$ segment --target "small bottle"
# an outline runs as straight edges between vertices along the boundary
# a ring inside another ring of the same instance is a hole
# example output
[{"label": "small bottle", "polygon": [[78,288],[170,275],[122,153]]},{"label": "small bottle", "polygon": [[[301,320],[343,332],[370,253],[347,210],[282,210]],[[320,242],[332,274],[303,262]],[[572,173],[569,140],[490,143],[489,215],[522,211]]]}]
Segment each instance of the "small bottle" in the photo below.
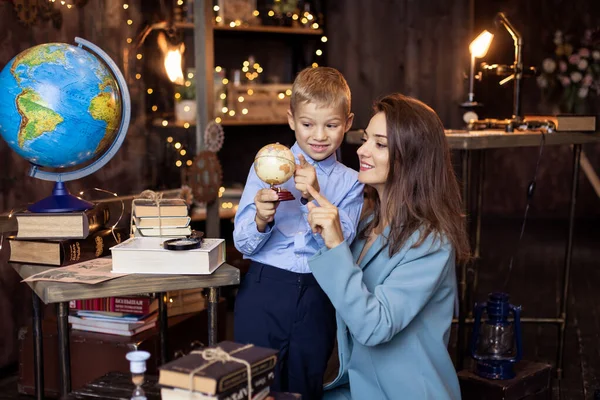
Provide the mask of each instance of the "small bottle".
[{"label": "small bottle", "polygon": [[126,354],[126,358],[130,361],[130,371],[132,375],[132,381],[135,386],[134,390],[131,396],[131,400],[148,400],[142,387],[144,380],[144,374],[146,370],[146,360],[148,360],[150,356],[150,353],[143,351],[133,351]]}]

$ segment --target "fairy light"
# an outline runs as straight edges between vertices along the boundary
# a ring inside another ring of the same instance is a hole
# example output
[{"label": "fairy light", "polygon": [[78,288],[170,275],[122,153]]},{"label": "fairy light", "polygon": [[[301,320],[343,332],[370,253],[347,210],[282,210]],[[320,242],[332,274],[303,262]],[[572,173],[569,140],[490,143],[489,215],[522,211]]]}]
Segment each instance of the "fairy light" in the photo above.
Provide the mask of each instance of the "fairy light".
[{"label": "fairy light", "polygon": [[219,97],[223,100],[226,99],[226,95],[225,93],[221,93]]},{"label": "fairy light", "polygon": [[312,24],[312,28],[316,30],[317,29],[319,28],[319,24],[315,22],[315,23]]},{"label": "fairy light", "polygon": [[138,53],[136,56],[137,59],[140,60],[144,57],[143,56],[141,53]]},{"label": "fairy light", "polygon": [[134,22],[130,19],[128,19],[127,22],[128,25],[132,25],[133,23]]},{"label": "fairy light", "polygon": [[175,93],[174,97],[176,98],[174,99],[178,99],[182,96],[181,95],[180,93]]},{"label": "fairy light", "polygon": [[223,78],[222,83],[225,85],[229,84],[227,83],[229,82],[227,78]]},{"label": "fairy light", "polygon": [[283,93],[279,93],[278,96],[279,99],[283,99],[285,98],[285,94]]},{"label": "fairy light", "polygon": [[164,127],[168,126],[168,122],[167,120],[163,120],[162,122],[162,126]]},{"label": "fairy light", "polygon": [[141,74],[137,73],[135,76],[135,77],[137,80],[141,79]]},{"label": "fairy light", "polygon": [[189,158],[186,162],[187,167],[188,166],[191,166],[193,164],[192,160],[189,160]]},{"label": "fairy light", "polygon": [[228,108],[227,107],[223,107],[222,109],[222,113],[224,113],[224,114],[228,112]]},{"label": "fairy light", "polygon": [[323,52],[322,51],[321,49],[317,49],[316,52],[315,52],[317,56],[321,56]]},{"label": "fairy light", "polygon": [[311,66],[313,67],[311,68],[315,68],[319,66],[318,65],[316,62],[313,62]]},{"label": "fairy light", "polygon": [[328,40],[326,36],[323,36],[322,35],[321,40],[323,43],[327,42],[327,40]]},{"label": "fairy light", "polygon": [[176,164],[177,167],[181,167],[182,165],[182,164],[181,160],[177,160],[175,164]]},{"label": "fairy light", "polygon": [[247,115],[248,114],[248,110],[249,109],[246,108],[242,109],[242,113],[243,115]]},{"label": "fairy light", "polygon": [[191,125],[187,122],[185,122],[183,126],[184,126],[185,129],[188,129],[190,126]]},{"label": "fairy light", "polygon": [[157,111],[158,107],[155,105],[152,106],[152,111],[155,112]]},{"label": "fairy light", "polygon": [[123,4],[123,8],[126,9],[128,9],[129,5],[127,4]]},{"label": "fairy light", "polygon": [[218,16],[215,18],[216,23],[217,22],[218,23],[222,22],[222,17]]},{"label": "fairy light", "polygon": [[153,89],[152,88],[148,88],[147,91],[148,94],[152,94],[153,93]]},{"label": "fairy light", "polygon": [[269,17],[273,17],[275,14],[273,10],[269,10],[268,15]]},{"label": "fairy light", "polygon": [[253,14],[254,17],[258,17],[260,14],[260,13],[258,10],[254,10],[252,14]]},{"label": "fairy light", "polygon": [[238,102],[244,102],[244,100],[245,100],[243,96],[239,96],[238,98]]},{"label": "fairy light", "polygon": [[132,38],[127,38],[126,40],[128,44],[131,44],[133,40]]},{"label": "fairy light", "polygon": [[174,146],[178,151],[182,146],[180,142],[176,142],[174,145]]},{"label": "fairy light", "polygon": [[287,89],[285,93],[287,96],[291,96],[292,92],[292,91],[291,89]]},{"label": "fairy light", "polygon": [[193,79],[194,75],[192,72],[190,72],[187,74],[188,78],[189,79]]},{"label": "fairy light", "polygon": [[216,66],[215,69],[216,72],[221,72],[222,68],[221,66]]},{"label": "fairy light", "polygon": [[247,92],[247,94],[251,96],[251,94],[252,96],[254,92],[253,89],[248,89]]},{"label": "fairy light", "polygon": [[232,28],[236,26],[236,23],[232,21],[233,22],[230,22],[229,26],[232,27]]},{"label": "fairy light", "polygon": [[185,156],[186,152],[186,151],[185,149],[181,149],[180,151],[180,155],[183,156]]},{"label": "fairy light", "polygon": [[235,111],[234,110],[230,110],[229,112],[229,116],[233,116],[231,117],[235,116]]},{"label": "fairy light", "polygon": [[169,136],[167,139],[167,141],[168,143],[172,143],[173,141],[173,137]]},{"label": "fairy light", "polygon": [[223,120],[219,117],[216,117],[215,120],[216,123],[221,123],[222,121]]},{"label": "fairy light", "polygon": [[221,9],[220,8],[218,5],[215,5],[213,8],[214,11],[217,12]]}]

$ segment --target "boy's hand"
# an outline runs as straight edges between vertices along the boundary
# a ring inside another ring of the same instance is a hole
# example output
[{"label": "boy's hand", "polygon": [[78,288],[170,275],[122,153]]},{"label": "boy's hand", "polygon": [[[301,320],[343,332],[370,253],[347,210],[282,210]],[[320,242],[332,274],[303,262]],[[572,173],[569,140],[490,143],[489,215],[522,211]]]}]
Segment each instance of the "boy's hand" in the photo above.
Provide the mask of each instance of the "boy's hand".
[{"label": "boy's hand", "polygon": [[311,164],[307,162],[304,156],[301,153],[298,157],[300,162],[301,163],[296,165],[295,173],[294,174],[295,186],[298,191],[302,193],[302,197],[310,202],[313,199],[307,189],[307,185],[311,186],[318,192],[320,191],[320,187],[318,182],[316,170]]},{"label": "boy's hand", "polygon": [[279,203],[277,193],[271,189],[262,189],[257,192],[254,200],[256,211],[255,221],[257,226],[258,231],[263,232],[265,231],[267,225],[274,220],[274,216]]}]

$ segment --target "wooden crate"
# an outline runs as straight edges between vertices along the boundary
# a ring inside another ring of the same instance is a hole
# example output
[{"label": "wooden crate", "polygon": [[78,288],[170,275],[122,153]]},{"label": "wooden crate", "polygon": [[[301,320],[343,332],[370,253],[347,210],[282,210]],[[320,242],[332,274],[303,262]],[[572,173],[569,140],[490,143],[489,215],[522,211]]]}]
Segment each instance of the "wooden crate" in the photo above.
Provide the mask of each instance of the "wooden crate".
[{"label": "wooden crate", "polygon": [[[252,84],[250,85],[228,85],[227,92],[227,105],[228,113],[222,115],[223,121],[237,121],[241,122],[245,121],[254,122],[259,121],[267,123],[285,123],[287,120],[287,112],[289,108],[289,103],[292,84]],[[229,114],[232,110],[236,113],[232,116]]]}]

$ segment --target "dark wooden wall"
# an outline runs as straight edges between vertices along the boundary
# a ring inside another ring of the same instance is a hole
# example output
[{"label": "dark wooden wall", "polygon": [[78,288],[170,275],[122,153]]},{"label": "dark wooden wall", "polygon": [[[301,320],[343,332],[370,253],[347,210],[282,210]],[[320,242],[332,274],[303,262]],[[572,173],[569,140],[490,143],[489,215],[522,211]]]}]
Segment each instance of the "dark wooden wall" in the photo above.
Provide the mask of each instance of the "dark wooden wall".
[{"label": "dark wooden wall", "polygon": [[[435,0],[416,1],[396,0],[371,2],[348,0],[327,2],[328,63],[344,73],[353,92],[353,110],[356,115],[354,128],[364,128],[368,124],[373,100],[380,96],[396,91],[416,97],[435,109],[447,128],[459,129],[463,126],[459,104],[467,99],[467,82],[464,78],[469,66],[468,43],[483,29],[493,29],[493,16],[503,10],[514,25],[524,36],[525,44],[523,55],[525,64],[539,67],[543,59],[553,52],[552,35],[556,29],[582,31],[581,26],[599,27],[600,2],[585,0],[457,0],[453,1]],[[526,189],[534,173],[538,148],[488,150],[485,168],[484,213],[521,216],[525,203]],[[532,214],[541,217],[563,217],[567,215],[570,189],[571,153],[567,146],[544,149]],[[498,86],[498,79],[490,78],[476,84],[476,99],[486,104],[479,114],[483,117],[498,118],[510,117],[512,107],[512,85]],[[512,40],[507,31],[498,30],[485,62],[512,63],[513,51]],[[578,205],[578,216],[600,216],[600,201],[582,172]],[[523,84],[523,110],[527,113],[541,113],[549,111],[540,107],[540,93],[533,78]],[[584,149],[593,166],[600,172],[600,146],[586,145]],[[357,168],[356,146],[344,144],[342,161]]]}]

